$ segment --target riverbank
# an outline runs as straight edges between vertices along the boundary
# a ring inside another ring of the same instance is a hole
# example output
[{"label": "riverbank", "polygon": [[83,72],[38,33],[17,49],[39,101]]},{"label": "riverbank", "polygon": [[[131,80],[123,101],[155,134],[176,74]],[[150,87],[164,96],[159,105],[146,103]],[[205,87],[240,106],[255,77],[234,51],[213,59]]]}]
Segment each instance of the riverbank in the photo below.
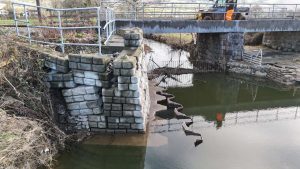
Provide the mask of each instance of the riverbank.
[{"label": "riverbank", "polygon": [[36,168],[41,167],[52,168],[54,156],[61,150],[65,149],[65,143],[68,137],[55,123],[54,110],[50,94],[48,89],[41,80],[44,74],[42,61],[40,56],[33,55],[32,51],[19,51],[16,44],[17,40],[11,31],[6,29],[0,29],[0,87],[0,168]]},{"label": "riverbank", "polygon": [[190,51],[194,47],[193,36],[192,34],[151,34],[149,35],[145,35],[144,34],[145,38],[149,39],[162,43],[166,44],[172,47],[173,49]]}]

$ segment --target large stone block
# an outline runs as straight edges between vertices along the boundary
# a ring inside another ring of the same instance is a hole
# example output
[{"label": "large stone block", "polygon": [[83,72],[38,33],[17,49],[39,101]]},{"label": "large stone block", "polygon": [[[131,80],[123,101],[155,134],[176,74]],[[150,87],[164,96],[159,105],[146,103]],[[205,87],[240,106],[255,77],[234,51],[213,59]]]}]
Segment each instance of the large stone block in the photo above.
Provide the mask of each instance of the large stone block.
[{"label": "large stone block", "polygon": [[118,90],[121,91],[125,91],[129,89],[129,85],[127,84],[118,84]]},{"label": "large stone block", "polygon": [[100,106],[100,105],[99,101],[88,101],[86,104],[88,108],[92,109],[95,108],[99,108]]},{"label": "large stone block", "polygon": [[84,99],[87,101],[99,100],[97,99],[99,99],[99,95],[95,94],[86,94],[88,95],[84,95]]},{"label": "large stone block", "polygon": [[97,87],[90,86],[86,86],[85,89],[87,94],[91,94],[98,93],[99,92],[99,88]]},{"label": "large stone block", "polygon": [[96,85],[96,81],[93,79],[89,79],[85,78],[83,79],[84,81],[85,86],[86,85],[95,86]]},{"label": "large stone block", "polygon": [[92,115],[93,113],[92,109],[81,109],[80,112],[81,115]]},{"label": "large stone block", "polygon": [[86,94],[85,87],[81,86],[77,87],[72,89],[72,93],[74,96],[77,95],[82,95]]},{"label": "large stone block", "polygon": [[78,77],[84,78],[85,77],[84,72],[85,71],[79,70],[73,70],[72,73],[73,71],[73,76]]},{"label": "large stone block", "polygon": [[92,64],[93,62],[93,55],[87,54],[82,54],[81,57],[81,63],[85,63]]},{"label": "large stone block", "polygon": [[136,98],[140,97],[140,93],[137,91],[122,91],[121,94],[122,97],[127,97]]},{"label": "large stone block", "polygon": [[112,104],[112,110],[122,110],[122,104]]},{"label": "large stone block", "polygon": [[71,103],[67,105],[68,110],[79,110],[80,108],[80,104],[76,103]]},{"label": "large stone block", "polygon": [[94,115],[89,115],[88,118],[88,120],[94,122],[98,122],[105,121],[105,117],[104,116]]},{"label": "large stone block", "polygon": [[114,89],[102,89],[102,95],[105,96],[112,96],[110,97],[114,96]]},{"label": "large stone block", "polygon": [[106,71],[106,66],[104,65],[92,65],[92,70],[96,72],[103,73]]},{"label": "large stone block", "polygon": [[135,118],[129,117],[121,117],[120,119],[120,123],[134,123],[135,122]]},{"label": "large stone block", "polygon": [[141,99],[139,98],[126,98],[126,103],[131,104],[135,104],[136,105],[141,104]]},{"label": "large stone block", "polygon": [[124,104],[123,106],[123,110],[128,111],[132,111],[136,110],[136,105],[130,104]]},{"label": "large stone block", "polygon": [[76,102],[83,102],[85,100],[83,96],[84,95],[80,95],[76,96],[73,96],[73,100]]},{"label": "large stone block", "polygon": [[131,124],[131,128],[133,129],[144,130],[144,124]]},{"label": "large stone block", "polygon": [[65,89],[66,88],[73,88],[77,86],[75,82],[74,81],[70,81],[68,82],[64,82]]},{"label": "large stone block", "polygon": [[129,84],[129,90],[135,91],[138,90],[139,87],[138,84]]},{"label": "large stone block", "polygon": [[109,56],[103,56],[105,57],[101,56],[94,56],[93,59],[93,64],[102,65],[106,65],[111,61],[111,57]]},{"label": "large stone block", "polygon": [[69,56],[69,61],[72,62],[77,62],[77,63],[81,62],[81,55],[75,54],[69,54],[68,58]]},{"label": "large stone block", "polygon": [[84,77],[90,79],[95,79],[95,80],[99,79],[99,76],[97,72],[85,71],[84,73]]},{"label": "large stone block", "polygon": [[113,103],[120,103],[121,104],[126,103],[126,99],[122,97],[114,97],[113,99]]},{"label": "large stone block", "polygon": [[135,69],[121,69],[120,72],[121,76],[134,76],[135,74]]},{"label": "large stone block", "polygon": [[123,111],[111,111],[111,114],[109,115],[117,117],[121,117],[123,113],[121,112]]},{"label": "large stone block", "polygon": [[102,114],[102,109],[98,108],[93,108],[93,114]]},{"label": "large stone block", "polygon": [[92,69],[92,65],[91,64],[83,63],[78,63],[78,69],[82,70],[91,71]]},{"label": "large stone block", "polygon": [[74,82],[77,84],[84,84],[84,78],[74,77]]},{"label": "large stone block", "polygon": [[119,123],[120,121],[119,122],[119,117],[109,117],[107,119],[109,124],[110,123]]},{"label": "large stone block", "polygon": [[131,83],[131,77],[122,76],[118,76],[118,83],[124,84],[125,83],[129,83],[127,84]]}]

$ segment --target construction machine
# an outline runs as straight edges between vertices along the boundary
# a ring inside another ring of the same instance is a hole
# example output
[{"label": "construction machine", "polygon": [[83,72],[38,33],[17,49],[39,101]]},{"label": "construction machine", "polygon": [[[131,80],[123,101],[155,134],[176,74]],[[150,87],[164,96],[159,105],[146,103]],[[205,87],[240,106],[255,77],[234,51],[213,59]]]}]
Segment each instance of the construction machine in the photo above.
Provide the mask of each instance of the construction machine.
[{"label": "construction machine", "polygon": [[246,20],[245,15],[248,15],[250,9],[246,7],[238,7],[237,4],[237,0],[216,0],[213,6],[214,7],[211,7],[207,10],[199,10],[199,11],[196,17],[197,20]]}]

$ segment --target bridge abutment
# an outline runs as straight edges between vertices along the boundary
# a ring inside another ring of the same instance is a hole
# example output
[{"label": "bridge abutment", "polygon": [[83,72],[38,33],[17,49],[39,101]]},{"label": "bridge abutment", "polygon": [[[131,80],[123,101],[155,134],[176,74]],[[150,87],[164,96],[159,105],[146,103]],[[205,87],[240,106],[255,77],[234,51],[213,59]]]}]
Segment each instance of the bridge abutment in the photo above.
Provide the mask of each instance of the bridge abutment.
[{"label": "bridge abutment", "polygon": [[52,93],[57,93],[53,98],[55,102],[53,106],[55,110],[57,106],[56,116],[61,127],[68,131],[77,131],[81,130],[102,133],[145,133],[150,104],[148,85],[147,69],[143,42],[143,32],[139,29],[135,28],[125,32],[124,37],[124,43],[125,47],[121,53],[112,55],[84,54],[75,54],[63,55],[57,52],[37,50],[44,59],[44,65],[49,72],[46,73],[44,80],[46,85],[51,89]]},{"label": "bridge abutment", "polygon": [[225,65],[228,61],[232,59],[236,60],[240,60],[244,51],[244,34],[242,33],[210,33],[206,34],[200,33],[202,34],[197,34],[197,40],[195,49],[192,52],[191,59],[197,61],[201,61],[213,64],[220,64]]}]

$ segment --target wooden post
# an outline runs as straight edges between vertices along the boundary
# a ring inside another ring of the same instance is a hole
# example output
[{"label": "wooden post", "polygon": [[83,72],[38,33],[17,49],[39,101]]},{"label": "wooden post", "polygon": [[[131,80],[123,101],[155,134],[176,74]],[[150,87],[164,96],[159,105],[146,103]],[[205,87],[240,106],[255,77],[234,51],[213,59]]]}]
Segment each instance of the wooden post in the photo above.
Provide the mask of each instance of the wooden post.
[{"label": "wooden post", "polygon": [[39,23],[42,23],[41,8],[39,7],[40,5],[40,0],[36,0],[36,4],[38,7],[37,6],[37,11],[38,15]]}]

